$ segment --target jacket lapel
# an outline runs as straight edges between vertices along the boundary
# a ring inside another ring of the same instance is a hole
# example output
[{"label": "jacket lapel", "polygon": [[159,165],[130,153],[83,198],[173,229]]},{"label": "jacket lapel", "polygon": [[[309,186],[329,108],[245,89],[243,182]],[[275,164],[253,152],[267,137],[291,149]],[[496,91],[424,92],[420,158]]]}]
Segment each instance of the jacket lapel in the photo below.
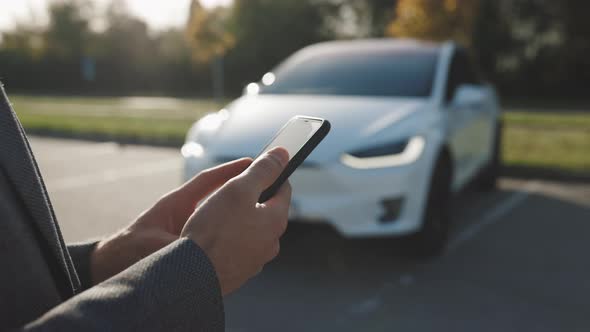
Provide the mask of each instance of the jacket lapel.
[{"label": "jacket lapel", "polygon": [[29,212],[34,222],[47,242],[48,246],[62,269],[74,294],[80,289],[80,284],[72,262],[55,219],[54,212],[47,194],[46,189],[24,131],[11,107],[0,82],[0,160],[5,170]]}]

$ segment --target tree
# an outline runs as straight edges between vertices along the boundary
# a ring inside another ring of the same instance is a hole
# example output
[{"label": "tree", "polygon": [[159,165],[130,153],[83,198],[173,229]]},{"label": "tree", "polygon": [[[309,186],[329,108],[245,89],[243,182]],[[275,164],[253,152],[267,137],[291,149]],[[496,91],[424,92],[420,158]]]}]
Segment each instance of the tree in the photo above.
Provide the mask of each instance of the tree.
[{"label": "tree", "polygon": [[565,54],[561,57],[563,62],[568,64],[564,77],[569,83],[567,86],[570,92],[580,96],[587,97],[588,90],[587,83],[590,82],[590,52],[590,21],[586,15],[590,10],[590,2],[582,0],[567,0],[563,1],[564,9],[564,37],[562,50]]},{"label": "tree", "polygon": [[124,1],[114,1],[108,9],[106,16],[107,27],[101,37],[101,43],[100,48],[103,56],[109,56],[114,58],[118,58],[123,62],[129,62],[125,65],[136,63],[142,63],[149,60],[149,55],[154,53],[156,46],[149,34],[148,25],[140,19],[133,16],[129,13]]},{"label": "tree", "polygon": [[105,87],[111,91],[131,93],[138,90],[148,93],[157,88],[159,70],[158,47],[154,39],[150,36],[147,24],[140,19],[130,14],[124,0],[114,0],[108,8],[105,15],[106,29],[100,35],[96,44],[96,50],[98,73],[98,84]]},{"label": "tree", "polygon": [[349,39],[350,38],[382,37],[384,36],[387,24],[391,21],[397,0],[331,0],[321,3],[326,8],[332,7],[328,10],[324,10],[324,19],[329,23],[332,37]]},{"label": "tree", "polygon": [[88,48],[88,43],[91,33],[89,27],[89,19],[88,14],[90,3],[85,0],[53,0],[49,6],[49,23],[45,35],[45,45],[47,54],[61,59],[78,59],[85,54]]},{"label": "tree", "polygon": [[504,19],[503,14],[500,8],[500,1],[496,0],[480,0],[479,11],[474,28],[472,39],[472,45],[479,63],[484,73],[492,79],[497,79],[497,65],[502,54],[507,54],[513,46],[511,38],[510,25],[508,20]]},{"label": "tree", "polygon": [[544,95],[569,94],[581,96],[585,94],[583,83],[590,79],[590,67],[587,55],[590,50],[587,41],[590,36],[590,24],[584,14],[584,9],[589,9],[587,2],[580,0],[553,1],[545,0],[482,0],[481,9],[473,38],[476,52],[484,69],[502,86],[505,93],[518,93],[522,95]]},{"label": "tree", "polygon": [[231,29],[236,39],[236,44],[228,54],[228,65],[234,92],[242,88],[247,82],[258,80],[264,72],[269,70],[295,51],[305,46],[332,38],[332,32],[326,24],[326,17],[331,14],[334,7],[330,1],[298,0],[235,0],[232,10],[231,19]]},{"label": "tree", "polygon": [[21,58],[38,59],[44,56],[45,40],[43,35],[44,31],[40,28],[30,25],[18,24],[13,31],[3,32],[0,40],[2,41],[0,45],[3,51],[10,53]]},{"label": "tree", "polygon": [[386,34],[395,37],[404,37],[435,41],[453,40],[465,46],[470,46],[472,41],[472,36],[479,0],[399,0],[396,6],[394,20],[387,28]]},{"label": "tree", "polygon": [[186,30],[186,34],[187,40],[190,46],[192,59],[197,66],[206,64],[210,65],[211,69],[210,78],[211,76],[213,94],[218,101],[222,100],[225,93],[225,88],[224,57],[228,50],[233,46],[235,41],[233,35],[229,30],[230,11],[223,7],[219,7],[209,10],[204,9],[198,0],[192,0]]},{"label": "tree", "polygon": [[367,37],[372,36],[372,21],[371,12],[368,1],[342,0],[341,1],[333,3],[333,7],[328,16],[328,13],[324,14],[324,19],[326,27],[332,37],[339,39],[350,39]]},{"label": "tree", "polygon": [[370,9],[371,21],[371,35],[380,37],[385,35],[388,22],[390,22],[393,17],[393,12],[396,5],[397,0],[368,0],[367,3]]},{"label": "tree", "polygon": [[229,10],[223,7],[218,7],[210,10],[204,9],[198,0],[192,0],[186,30],[186,34],[189,45],[191,46],[192,56],[195,61],[201,63],[207,63],[213,59],[225,55],[228,49],[234,45],[235,39],[233,35],[229,30]]}]

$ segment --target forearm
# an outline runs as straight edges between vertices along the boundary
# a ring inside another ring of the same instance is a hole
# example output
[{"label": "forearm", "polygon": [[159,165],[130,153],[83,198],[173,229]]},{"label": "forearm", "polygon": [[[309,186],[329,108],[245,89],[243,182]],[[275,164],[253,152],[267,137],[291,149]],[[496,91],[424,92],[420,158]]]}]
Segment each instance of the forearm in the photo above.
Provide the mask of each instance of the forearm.
[{"label": "forearm", "polygon": [[189,239],[181,239],[163,249],[144,259],[118,275],[72,298],[53,309],[42,317],[24,327],[22,331],[71,331],[75,330],[94,331],[123,331],[136,330],[149,331],[170,330],[172,326],[175,330],[206,331],[223,331],[224,314],[220,287],[212,265],[202,250]]}]

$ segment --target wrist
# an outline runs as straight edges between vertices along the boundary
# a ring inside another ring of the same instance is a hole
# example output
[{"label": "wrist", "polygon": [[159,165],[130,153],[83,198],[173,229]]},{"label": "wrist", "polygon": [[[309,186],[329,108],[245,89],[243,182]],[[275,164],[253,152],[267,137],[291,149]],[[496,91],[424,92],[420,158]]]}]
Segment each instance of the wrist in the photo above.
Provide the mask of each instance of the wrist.
[{"label": "wrist", "polygon": [[90,264],[90,272],[92,283],[95,285],[109,278],[118,272],[118,257],[128,254],[121,252],[124,248],[121,244],[126,242],[130,232],[124,229],[108,238],[104,239],[97,243],[94,250],[91,255]]},{"label": "wrist", "polygon": [[190,232],[183,231],[180,236],[180,240],[185,238],[191,241],[197,246],[207,255],[210,260],[212,260],[212,250],[214,247],[213,238],[209,237],[204,234],[194,234]]}]

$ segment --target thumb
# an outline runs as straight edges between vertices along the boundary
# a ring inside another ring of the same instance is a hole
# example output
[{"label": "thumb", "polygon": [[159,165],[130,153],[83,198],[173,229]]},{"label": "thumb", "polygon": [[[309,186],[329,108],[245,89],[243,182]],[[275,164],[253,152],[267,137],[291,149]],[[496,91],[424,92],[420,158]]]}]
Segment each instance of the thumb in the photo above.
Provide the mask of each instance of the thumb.
[{"label": "thumb", "polygon": [[263,191],[273,184],[287,165],[289,160],[289,155],[286,149],[279,147],[271,150],[256,159],[243,174],[243,180],[248,186],[254,190],[256,195],[260,195]]}]

